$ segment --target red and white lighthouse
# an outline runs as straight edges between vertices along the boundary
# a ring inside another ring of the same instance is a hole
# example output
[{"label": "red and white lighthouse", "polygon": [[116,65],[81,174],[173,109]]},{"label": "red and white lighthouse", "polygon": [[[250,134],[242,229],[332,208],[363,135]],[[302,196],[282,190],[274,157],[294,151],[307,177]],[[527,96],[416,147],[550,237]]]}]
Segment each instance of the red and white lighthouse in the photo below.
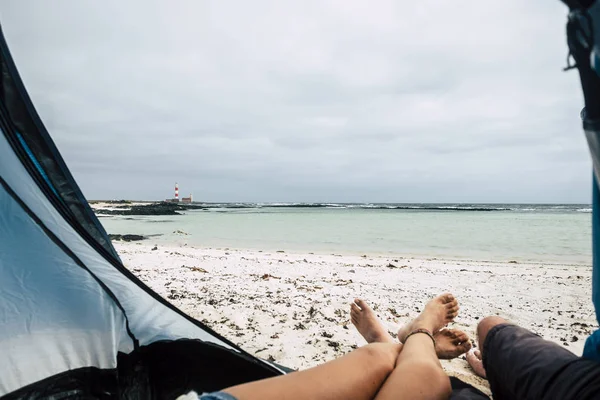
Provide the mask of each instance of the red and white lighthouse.
[{"label": "red and white lighthouse", "polygon": [[175,183],[175,201],[178,202],[179,200],[179,194],[178,183]]}]

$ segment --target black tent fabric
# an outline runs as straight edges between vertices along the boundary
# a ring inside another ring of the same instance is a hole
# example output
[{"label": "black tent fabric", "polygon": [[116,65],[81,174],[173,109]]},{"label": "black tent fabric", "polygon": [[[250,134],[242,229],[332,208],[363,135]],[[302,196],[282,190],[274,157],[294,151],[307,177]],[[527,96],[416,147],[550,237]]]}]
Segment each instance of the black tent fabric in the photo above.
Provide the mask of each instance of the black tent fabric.
[{"label": "black tent fabric", "polygon": [[123,266],[106,233],[86,201],[35,110],[16,69],[4,37],[0,34],[0,283],[0,395],[10,399],[59,397],[138,398],[171,398],[192,390],[203,392],[284,373],[280,368],[250,355],[203,324],[182,312],[155,293]]}]

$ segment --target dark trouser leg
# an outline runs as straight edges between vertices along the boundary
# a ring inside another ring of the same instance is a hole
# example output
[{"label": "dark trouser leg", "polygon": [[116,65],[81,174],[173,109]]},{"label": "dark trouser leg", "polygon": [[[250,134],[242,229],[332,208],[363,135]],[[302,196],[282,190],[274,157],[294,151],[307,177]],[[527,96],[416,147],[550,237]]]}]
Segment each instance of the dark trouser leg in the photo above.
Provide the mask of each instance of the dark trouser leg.
[{"label": "dark trouser leg", "polygon": [[488,396],[484,393],[472,386],[454,377],[450,377],[452,392],[449,400],[490,400]]},{"label": "dark trouser leg", "polygon": [[556,344],[545,340],[524,328],[509,324],[497,317],[490,317],[483,320],[478,328],[478,332],[482,346],[483,363],[492,392],[495,400],[512,399],[556,399],[569,400],[596,399],[600,398],[600,364],[577,356]]}]

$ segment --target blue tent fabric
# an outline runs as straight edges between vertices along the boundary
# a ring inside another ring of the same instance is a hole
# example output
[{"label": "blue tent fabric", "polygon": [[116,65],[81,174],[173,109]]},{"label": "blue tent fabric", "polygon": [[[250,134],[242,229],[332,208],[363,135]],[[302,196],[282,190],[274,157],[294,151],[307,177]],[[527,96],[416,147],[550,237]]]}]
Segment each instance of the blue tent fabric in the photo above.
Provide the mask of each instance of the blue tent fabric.
[{"label": "blue tent fabric", "polygon": [[[592,298],[596,313],[596,318],[600,323],[600,235],[600,191],[596,176],[593,182],[593,207],[592,218],[593,240],[593,261],[592,292]],[[600,362],[600,330],[596,330],[586,341],[583,353],[584,357]]]}]

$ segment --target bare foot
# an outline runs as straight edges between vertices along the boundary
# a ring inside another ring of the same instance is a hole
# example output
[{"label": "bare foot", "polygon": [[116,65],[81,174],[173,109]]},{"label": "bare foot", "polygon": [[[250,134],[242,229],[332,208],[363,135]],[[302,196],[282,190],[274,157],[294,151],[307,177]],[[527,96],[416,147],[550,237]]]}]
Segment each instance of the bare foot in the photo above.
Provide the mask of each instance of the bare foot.
[{"label": "bare foot", "polygon": [[467,352],[471,349],[471,343],[467,334],[459,330],[451,329],[442,329],[436,334],[434,336],[436,343],[435,347],[436,353],[439,359],[453,359]]},{"label": "bare foot", "polygon": [[[387,343],[394,343],[395,341],[391,336],[384,328],[372,309],[368,305],[364,300],[357,299],[351,305],[351,318],[352,322],[368,343],[382,342]],[[443,329],[434,335],[436,342],[435,350],[439,359],[453,359],[467,352],[471,349],[471,343],[467,334],[459,330],[451,329]]]},{"label": "bare foot", "polygon": [[403,327],[398,332],[398,338],[403,344],[409,333],[416,329],[427,329],[435,335],[442,328],[452,321],[457,316],[459,308],[458,302],[451,293],[446,293],[436,297],[427,303],[424,309],[418,317]]},{"label": "bare foot", "polygon": [[487,378],[486,376],[486,372],[483,366],[481,353],[478,349],[472,352],[470,352],[465,356],[468,362],[471,367],[477,375],[483,378]]},{"label": "bare foot", "polygon": [[380,342],[381,343],[394,343],[394,341],[390,334],[384,328],[372,309],[367,304],[367,303],[360,299],[355,299],[351,306],[351,320],[352,322],[359,332],[368,343]]}]

